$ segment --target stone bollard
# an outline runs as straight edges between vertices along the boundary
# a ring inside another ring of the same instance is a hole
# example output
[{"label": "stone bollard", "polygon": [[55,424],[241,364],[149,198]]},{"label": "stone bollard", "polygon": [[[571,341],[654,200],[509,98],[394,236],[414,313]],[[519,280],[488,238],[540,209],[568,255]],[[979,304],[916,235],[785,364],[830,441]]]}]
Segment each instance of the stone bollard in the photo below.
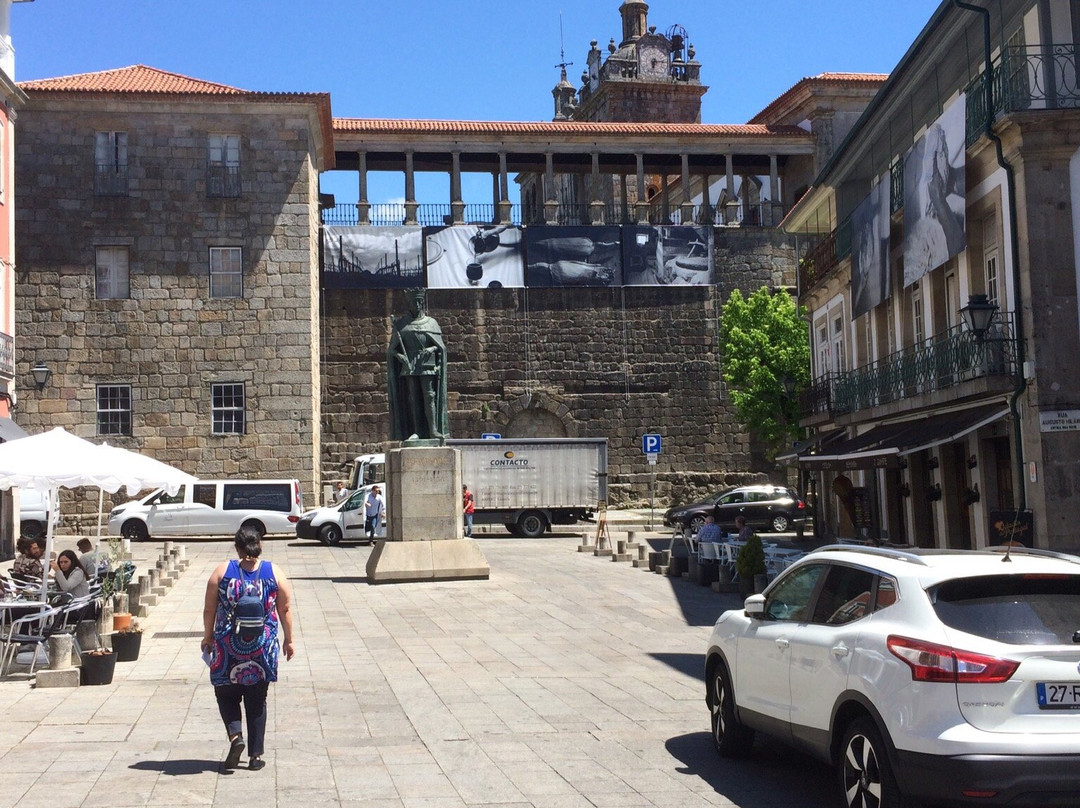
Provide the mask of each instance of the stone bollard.
[{"label": "stone bollard", "polygon": [[128,600],[128,610],[130,614],[136,617],[141,617],[146,616],[144,612],[145,610],[140,601],[140,591],[141,589],[139,581],[130,581],[127,588]]},{"label": "stone bollard", "polygon": [[[69,634],[63,633],[50,636],[47,640],[48,669],[36,671],[35,688],[71,687],[78,687],[80,680],[80,671],[72,666],[73,637]],[[37,653],[36,645],[33,652]]]},{"label": "stone bollard", "polygon": [[150,597],[154,599],[152,603],[148,601],[148,605],[156,605],[158,599],[164,596],[167,588],[161,584],[161,571],[157,567],[149,569],[150,593]]},{"label": "stone bollard", "polygon": [[627,538],[627,550],[630,552],[635,552],[640,545],[637,543],[637,532],[633,530],[629,530],[626,532]]},{"label": "stone bollard", "polygon": [[181,571],[188,569],[189,562],[186,556],[186,545],[180,544],[177,548],[177,555]]},{"label": "stone bollard", "polygon": [[100,642],[97,624],[95,620],[81,620],[76,627],[75,638],[79,650],[83,652],[94,650],[99,646]]},{"label": "stone bollard", "polygon": [[165,558],[166,564],[165,569],[165,573],[170,582],[170,585],[178,580],[180,576],[180,572],[175,554],[169,553]]},{"label": "stone bollard", "polygon": [[616,551],[612,556],[612,561],[618,562],[621,561],[631,561],[633,557],[631,553],[628,550],[626,540],[617,540],[616,545]]},{"label": "stone bollard", "polygon": [[577,552],[592,552],[594,548],[594,544],[591,544],[589,534],[586,533],[582,535],[582,543],[577,548]]},{"label": "stone bollard", "polygon": [[638,558],[633,560],[633,566],[636,568],[648,568],[649,564],[649,554],[650,554],[648,545],[640,544],[637,547]]},{"label": "stone bollard", "polygon": [[171,554],[175,545],[173,541],[166,540],[163,544],[163,552],[166,556]]}]

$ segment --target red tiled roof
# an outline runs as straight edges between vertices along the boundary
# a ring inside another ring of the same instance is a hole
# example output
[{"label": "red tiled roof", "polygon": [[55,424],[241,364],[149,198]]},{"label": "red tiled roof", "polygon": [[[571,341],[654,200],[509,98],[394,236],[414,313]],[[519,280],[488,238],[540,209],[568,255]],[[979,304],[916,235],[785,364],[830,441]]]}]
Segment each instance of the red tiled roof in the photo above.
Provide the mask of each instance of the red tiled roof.
[{"label": "red tiled roof", "polygon": [[888,74],[864,73],[825,72],[816,76],[803,78],[768,105],[750,120],[749,124],[759,124],[768,118],[769,114],[780,107],[799,92],[807,88],[810,84],[839,86],[844,85],[872,85],[881,86],[888,78]]},{"label": "red tiled roof", "polygon": [[333,123],[336,134],[400,134],[404,135],[427,134],[450,135],[457,133],[532,135],[704,135],[734,137],[760,137],[775,136],[809,138],[811,134],[796,126],[783,126],[667,123],[547,122],[479,121],[465,121],[398,119],[335,118]]},{"label": "red tiled roof", "polygon": [[61,77],[20,82],[18,86],[29,94],[47,93],[66,94],[121,94],[133,96],[171,97],[194,96],[205,98],[239,99],[255,101],[293,103],[313,103],[317,106],[323,141],[326,169],[334,166],[333,129],[329,93],[271,93],[245,90],[218,83],[201,80],[143,65],[134,65],[128,67]]}]

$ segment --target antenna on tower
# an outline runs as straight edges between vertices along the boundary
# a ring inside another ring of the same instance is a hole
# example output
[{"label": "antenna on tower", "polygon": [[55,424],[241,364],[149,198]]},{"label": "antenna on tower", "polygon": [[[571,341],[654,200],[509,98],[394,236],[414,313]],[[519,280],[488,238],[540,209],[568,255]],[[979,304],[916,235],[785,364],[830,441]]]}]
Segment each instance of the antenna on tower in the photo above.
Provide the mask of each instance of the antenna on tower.
[{"label": "antenna on tower", "polygon": [[560,37],[560,62],[554,66],[561,69],[561,75],[564,80],[566,77],[566,68],[574,64],[571,62],[567,62],[565,58],[562,12],[560,10],[559,15]]}]

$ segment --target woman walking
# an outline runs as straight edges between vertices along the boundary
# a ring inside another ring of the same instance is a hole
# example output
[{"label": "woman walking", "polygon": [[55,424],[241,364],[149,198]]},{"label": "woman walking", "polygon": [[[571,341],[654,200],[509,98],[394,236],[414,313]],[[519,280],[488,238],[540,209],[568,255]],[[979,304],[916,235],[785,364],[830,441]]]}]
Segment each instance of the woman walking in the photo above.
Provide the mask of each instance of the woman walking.
[{"label": "woman walking", "polygon": [[221,716],[227,730],[230,746],[224,765],[225,769],[235,769],[245,748],[241,706],[246,717],[250,770],[258,770],[266,766],[263,758],[266,721],[266,700],[269,683],[277,680],[279,626],[282,633],[282,650],[287,661],[293,657],[291,601],[291,587],[285,575],[268,561],[261,561],[261,537],[256,529],[241,527],[234,538],[238,558],[218,565],[208,580],[203,611],[204,633],[200,648],[209,655],[210,675]]}]

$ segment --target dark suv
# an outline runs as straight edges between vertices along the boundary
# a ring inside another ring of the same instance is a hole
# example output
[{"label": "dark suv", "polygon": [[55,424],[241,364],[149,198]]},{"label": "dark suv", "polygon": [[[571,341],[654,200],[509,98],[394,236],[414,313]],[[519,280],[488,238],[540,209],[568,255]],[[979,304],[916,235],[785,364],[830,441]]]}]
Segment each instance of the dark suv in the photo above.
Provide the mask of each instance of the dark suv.
[{"label": "dark suv", "polygon": [[718,525],[725,531],[734,532],[736,516],[743,515],[752,529],[780,532],[794,531],[801,534],[807,521],[808,515],[805,503],[792,489],[783,486],[765,485],[750,485],[725,489],[711,495],[702,501],[669,509],[665,515],[665,525],[672,527],[687,528],[696,532],[704,522],[707,515],[713,514]]}]

